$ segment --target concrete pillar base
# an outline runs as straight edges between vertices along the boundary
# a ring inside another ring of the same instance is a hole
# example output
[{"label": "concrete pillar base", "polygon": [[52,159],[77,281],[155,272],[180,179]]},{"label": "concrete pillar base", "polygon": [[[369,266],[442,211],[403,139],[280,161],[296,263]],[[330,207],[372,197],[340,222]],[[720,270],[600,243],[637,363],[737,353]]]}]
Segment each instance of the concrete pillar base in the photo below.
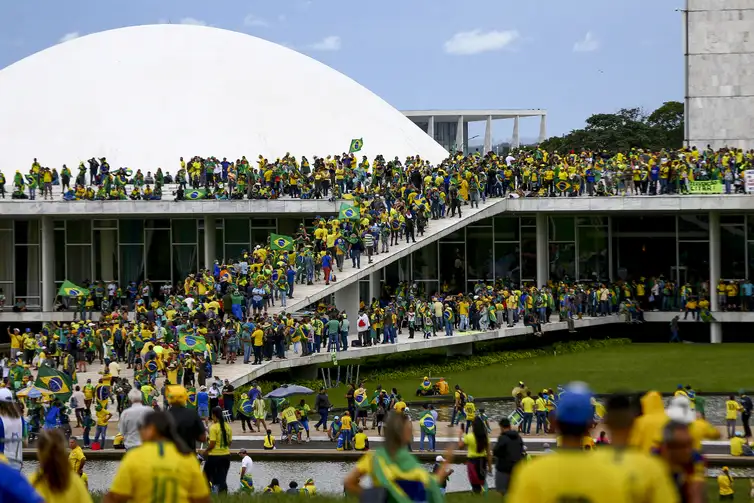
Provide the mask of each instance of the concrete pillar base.
[{"label": "concrete pillar base", "polygon": [[719,344],[723,342],[722,324],[718,322],[711,322],[710,325],[710,342],[714,344]]},{"label": "concrete pillar base", "polygon": [[356,324],[358,319],[360,299],[358,282],[355,282],[335,292],[335,305],[339,311],[345,311],[349,322],[349,334],[353,335],[357,333],[357,329]]},{"label": "concrete pillar base", "polygon": [[452,357],[455,356],[471,356],[473,353],[473,343],[472,342],[450,346],[446,347],[446,356]]}]

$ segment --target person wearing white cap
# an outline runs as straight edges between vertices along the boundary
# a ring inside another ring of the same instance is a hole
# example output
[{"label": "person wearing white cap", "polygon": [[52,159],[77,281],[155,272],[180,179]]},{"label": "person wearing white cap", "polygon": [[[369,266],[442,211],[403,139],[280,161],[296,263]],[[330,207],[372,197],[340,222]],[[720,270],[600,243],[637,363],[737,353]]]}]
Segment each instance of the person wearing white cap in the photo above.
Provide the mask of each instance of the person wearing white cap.
[{"label": "person wearing white cap", "polygon": [[24,435],[24,421],[20,411],[14,400],[13,394],[8,388],[0,388],[0,453],[6,457],[10,465],[20,470],[22,466],[23,457],[22,454]]},{"label": "person wearing white cap", "polygon": [[[438,455],[435,460],[432,470],[432,474],[439,474],[443,465],[446,461],[442,455]],[[447,484],[451,474],[455,471],[450,468],[444,481],[439,483],[442,494],[446,493]]]}]

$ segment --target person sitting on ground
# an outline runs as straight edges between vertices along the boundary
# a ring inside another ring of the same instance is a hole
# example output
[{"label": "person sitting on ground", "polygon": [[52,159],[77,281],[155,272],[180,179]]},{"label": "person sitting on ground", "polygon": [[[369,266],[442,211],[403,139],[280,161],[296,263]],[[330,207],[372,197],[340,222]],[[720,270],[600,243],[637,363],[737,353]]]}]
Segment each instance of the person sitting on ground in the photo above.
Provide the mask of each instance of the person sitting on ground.
[{"label": "person sitting on ground", "polygon": [[364,433],[363,428],[359,427],[353,441],[354,446],[354,450],[359,451],[365,451],[369,450],[369,440],[366,434]]},{"label": "person sitting on ground", "polygon": [[754,452],[751,447],[743,436],[743,432],[737,432],[735,436],[730,439],[730,454],[733,456],[754,456]]}]

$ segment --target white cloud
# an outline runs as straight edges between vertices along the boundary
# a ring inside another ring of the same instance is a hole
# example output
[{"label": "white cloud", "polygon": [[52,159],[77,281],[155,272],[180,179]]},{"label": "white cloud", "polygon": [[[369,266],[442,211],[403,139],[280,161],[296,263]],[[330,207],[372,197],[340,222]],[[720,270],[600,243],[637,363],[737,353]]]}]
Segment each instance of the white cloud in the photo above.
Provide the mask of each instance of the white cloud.
[{"label": "white cloud", "polygon": [[179,24],[188,25],[204,26],[208,26],[208,23],[202,20],[197,19],[192,17],[183,17],[185,18],[181,18],[178,22]]},{"label": "white cloud", "polygon": [[263,27],[268,26],[268,22],[261,18],[257,17],[252,14],[249,14],[245,17],[243,22],[245,26],[250,27]]},{"label": "white cloud", "polygon": [[591,31],[590,31],[585,34],[584,39],[576,42],[573,47],[573,52],[591,52],[595,51],[599,49],[600,44],[599,40],[596,39]]},{"label": "white cloud", "polygon": [[77,31],[73,32],[69,32],[64,35],[59,39],[59,43],[62,43],[70,41],[80,37],[80,33]]},{"label": "white cloud", "polygon": [[444,43],[444,49],[446,53],[457,55],[471,55],[484,52],[502,50],[520,37],[519,32],[515,30],[499,31],[494,30],[485,32],[480,29],[470,31],[457,33]]},{"label": "white cloud", "polygon": [[311,50],[320,51],[337,51],[341,49],[341,37],[332,35],[334,36],[328,36],[318,42],[309,45],[307,48]]}]

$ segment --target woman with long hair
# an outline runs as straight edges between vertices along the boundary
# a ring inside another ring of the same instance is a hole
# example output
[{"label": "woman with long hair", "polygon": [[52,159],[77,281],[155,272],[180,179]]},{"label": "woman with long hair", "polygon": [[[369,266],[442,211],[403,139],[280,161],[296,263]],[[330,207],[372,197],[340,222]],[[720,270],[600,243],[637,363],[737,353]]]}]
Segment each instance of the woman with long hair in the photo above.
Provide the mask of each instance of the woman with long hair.
[{"label": "woman with long hair", "polygon": [[68,460],[65,438],[61,430],[57,429],[41,431],[37,440],[37,449],[39,464],[39,469],[30,478],[31,484],[44,499],[45,503],[91,503],[92,500],[81,477],[74,473]]},{"label": "woman with long hair", "polygon": [[487,429],[481,417],[477,416],[473,421],[471,427],[471,432],[464,434],[462,429],[458,447],[460,449],[466,447],[467,451],[467,467],[468,477],[474,493],[480,493],[487,490],[486,478],[489,467],[492,466],[492,457]]},{"label": "woman with long hair", "polygon": [[225,421],[222,407],[216,406],[211,411],[212,424],[209,429],[209,443],[207,449],[202,452],[205,461],[204,472],[213,489],[221,493],[226,493],[228,489],[227,482],[227,476],[230,466],[230,447],[232,440],[232,432],[230,427]]},{"label": "woman with long hair", "polygon": [[140,430],[142,445],[127,451],[121,462],[109,491],[105,496],[104,503],[116,503],[152,501],[171,501],[197,503],[210,503],[209,490],[194,452],[189,449],[177,433],[174,421],[171,415],[165,412],[151,412],[144,417]]},{"label": "woman with long hair", "polygon": [[385,425],[384,446],[361,457],[356,466],[346,477],[344,483],[346,492],[361,497],[364,490],[360,484],[362,478],[367,476],[371,479],[373,488],[367,490],[375,494],[364,495],[363,500],[386,501],[416,501],[438,503],[444,501],[439,483],[446,480],[448,473],[448,466],[452,461],[452,449],[445,454],[446,461],[436,475],[431,474],[425,470],[408,449],[409,445],[413,438],[411,423],[405,414],[397,412],[390,412]]},{"label": "woman with long hair", "polygon": [[0,432],[2,432],[0,439],[4,448],[2,454],[4,454],[9,464],[13,467],[20,470],[22,468],[23,456],[22,456],[24,436],[24,426],[20,407],[20,403],[15,402],[11,391],[3,388],[0,392]]}]

